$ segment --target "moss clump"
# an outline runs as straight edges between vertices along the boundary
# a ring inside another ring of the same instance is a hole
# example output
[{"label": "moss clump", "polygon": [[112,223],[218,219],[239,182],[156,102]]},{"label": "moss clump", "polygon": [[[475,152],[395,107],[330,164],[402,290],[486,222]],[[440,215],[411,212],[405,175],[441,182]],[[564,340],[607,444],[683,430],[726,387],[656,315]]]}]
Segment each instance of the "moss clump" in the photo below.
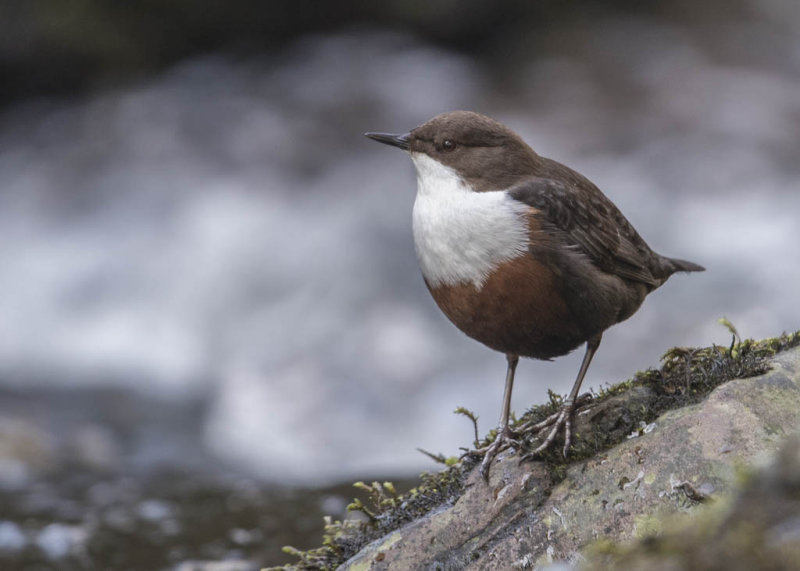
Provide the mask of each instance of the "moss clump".
[{"label": "moss clump", "polygon": [[[602,418],[591,418],[574,437],[569,457],[565,459],[556,446],[542,454],[541,459],[553,466],[563,465],[586,459],[615,445],[637,430],[640,430],[668,410],[679,408],[699,402],[716,387],[732,379],[752,377],[765,373],[769,368],[768,360],[778,352],[800,345],[800,331],[758,341],[750,339],[739,342],[736,333],[730,347],[714,345],[703,348],[672,348],[663,355],[661,367],[636,373],[633,378],[601,390],[591,396],[591,405],[600,408],[614,397],[618,397],[613,414],[605,413]],[[515,427],[539,422],[559,410],[563,398],[551,392],[549,403],[531,408],[520,418]]]},{"label": "moss clump", "polygon": [[[550,469],[555,482],[563,478],[568,464],[591,457],[619,443],[640,426],[645,426],[666,411],[698,402],[719,385],[735,378],[743,378],[764,374],[769,368],[768,359],[781,351],[800,345],[800,331],[759,341],[749,340],[738,342],[738,335],[729,347],[714,346],[703,348],[673,348],[663,355],[661,368],[636,373],[633,378],[593,394],[590,402],[595,410],[606,407],[604,414],[584,419],[573,439],[573,444],[569,458],[564,458],[557,447],[541,456]],[[298,557],[299,561],[280,568],[289,571],[335,569],[368,543],[387,534],[445,504],[454,502],[462,493],[466,476],[479,460],[467,455],[459,462],[433,474],[422,474],[420,485],[403,495],[398,495],[390,483],[355,484],[361,490],[369,492],[371,507],[360,501],[354,501],[348,509],[364,513],[367,522],[326,520],[322,547],[303,552],[287,546],[284,551]],[[514,424],[515,429],[529,422],[539,422],[558,410],[563,398],[551,392],[550,402],[531,408]],[[492,430],[482,441],[473,443],[478,447],[487,446],[495,439],[496,431]],[[460,409],[458,413],[473,418],[468,412]]]},{"label": "moss clump", "polygon": [[370,506],[356,499],[348,506],[348,510],[360,512],[366,516],[366,521],[333,521],[326,516],[322,547],[304,551],[286,546],[283,551],[299,558],[298,562],[279,567],[274,567],[264,571],[289,570],[293,571],[332,570],[355,554],[368,543],[383,536],[407,523],[425,515],[438,506],[454,501],[462,494],[465,476],[474,465],[475,461],[463,461],[439,472],[422,474],[420,484],[405,494],[398,495],[391,482],[366,484],[360,481],[353,486],[368,493]]}]

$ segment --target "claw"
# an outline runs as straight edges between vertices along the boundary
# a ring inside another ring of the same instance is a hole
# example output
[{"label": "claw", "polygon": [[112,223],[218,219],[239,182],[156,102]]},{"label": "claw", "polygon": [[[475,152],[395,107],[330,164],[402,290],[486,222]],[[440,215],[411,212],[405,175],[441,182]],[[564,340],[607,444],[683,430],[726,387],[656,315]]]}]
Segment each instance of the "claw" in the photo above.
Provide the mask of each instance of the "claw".
[{"label": "claw", "polygon": [[492,462],[499,453],[509,448],[513,447],[519,449],[520,445],[519,436],[517,432],[507,426],[499,431],[494,441],[488,446],[473,450],[466,451],[462,456],[462,458],[466,456],[483,456],[480,469],[481,476],[487,483],[489,479],[489,473]]},{"label": "claw", "polygon": [[572,430],[572,420],[574,415],[574,411],[591,398],[590,394],[584,394],[575,400],[564,405],[559,412],[555,413],[539,423],[532,425],[526,425],[521,431],[522,434],[534,432],[536,437],[540,437],[547,428],[552,427],[543,442],[537,448],[521,457],[520,462],[536,458],[543,452],[552,446],[562,427],[564,431],[564,446],[562,450],[563,456],[567,457],[571,446]]},{"label": "claw", "polygon": [[486,448],[483,460],[481,463],[480,472],[484,480],[487,482],[489,481],[489,473],[491,465],[495,457],[502,451],[510,447],[519,447],[518,434],[507,426],[500,431],[492,444]]}]

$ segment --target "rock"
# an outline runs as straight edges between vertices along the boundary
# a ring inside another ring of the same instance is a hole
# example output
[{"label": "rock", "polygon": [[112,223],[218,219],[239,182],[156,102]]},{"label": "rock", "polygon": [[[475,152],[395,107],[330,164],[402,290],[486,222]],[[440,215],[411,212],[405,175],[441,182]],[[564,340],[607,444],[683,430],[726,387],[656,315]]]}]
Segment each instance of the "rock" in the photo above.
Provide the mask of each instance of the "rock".
[{"label": "rock", "polygon": [[72,454],[72,461],[80,463],[88,469],[110,472],[121,468],[123,452],[117,438],[109,428],[96,423],[87,422],[76,428],[69,438],[68,448]]},{"label": "rock", "polygon": [[586,550],[587,560],[580,565],[580,569],[635,569],[641,571],[676,569],[763,570],[767,569],[784,570],[797,569],[800,561],[800,451],[800,437],[796,434],[787,438],[779,450],[766,465],[745,479],[728,501],[714,503],[693,517],[665,518],[663,531],[657,535],[648,535],[626,545],[599,542]]},{"label": "rock", "polygon": [[[770,371],[758,377],[732,380],[715,388],[702,402],[666,412],[639,428],[636,407],[649,407],[658,398],[649,387],[636,385],[584,411],[578,418],[576,433],[590,435],[599,427],[603,433],[626,431],[632,437],[596,455],[560,468],[547,461],[519,463],[516,453],[506,452],[492,468],[488,486],[483,482],[475,468],[467,475],[462,495],[452,502],[375,540],[345,562],[342,569],[528,569],[559,561],[577,565],[585,558],[581,550],[599,540],[621,542],[659,535],[668,516],[692,518],[736,489],[737,475],[746,467],[769,462],[785,438],[800,426],[800,349],[796,348],[772,358]],[[763,533],[762,544],[788,544],[796,548],[800,534],[800,503],[796,502]],[[781,475],[792,471],[774,467]],[[800,478],[794,474],[787,481]]]},{"label": "rock", "polygon": [[189,561],[183,562],[175,567],[175,571],[257,571],[259,566],[249,561],[237,560],[231,561]]},{"label": "rock", "polygon": [[40,426],[31,420],[12,413],[6,413],[0,410],[0,489],[16,489],[23,488],[29,484],[34,473],[46,470],[54,463],[55,447],[52,437]]}]

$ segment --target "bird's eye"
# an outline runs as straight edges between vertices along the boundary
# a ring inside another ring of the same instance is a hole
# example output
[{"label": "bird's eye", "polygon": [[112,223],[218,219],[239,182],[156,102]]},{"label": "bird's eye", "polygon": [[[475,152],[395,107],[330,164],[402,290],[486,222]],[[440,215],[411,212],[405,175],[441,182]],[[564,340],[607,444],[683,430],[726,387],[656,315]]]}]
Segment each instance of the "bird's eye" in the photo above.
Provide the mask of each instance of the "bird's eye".
[{"label": "bird's eye", "polygon": [[442,143],[442,149],[445,151],[452,151],[455,147],[456,145],[454,141],[450,139],[445,139]]}]

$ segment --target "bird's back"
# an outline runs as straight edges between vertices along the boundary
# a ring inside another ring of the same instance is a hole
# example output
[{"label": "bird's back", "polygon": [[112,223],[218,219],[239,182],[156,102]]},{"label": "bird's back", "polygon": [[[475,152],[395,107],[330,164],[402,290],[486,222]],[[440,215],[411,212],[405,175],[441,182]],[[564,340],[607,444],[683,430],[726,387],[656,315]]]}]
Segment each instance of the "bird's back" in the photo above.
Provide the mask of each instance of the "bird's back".
[{"label": "bird's back", "polygon": [[652,249],[612,201],[592,182],[576,171],[552,159],[540,157],[536,174],[526,181],[521,182],[512,194],[526,203],[540,205],[548,217],[548,223],[564,233],[567,242],[580,249],[603,271],[630,281],[645,283],[650,291],[663,284],[669,276],[678,271],[694,272],[705,270],[702,266],[689,261],[663,256]]}]

